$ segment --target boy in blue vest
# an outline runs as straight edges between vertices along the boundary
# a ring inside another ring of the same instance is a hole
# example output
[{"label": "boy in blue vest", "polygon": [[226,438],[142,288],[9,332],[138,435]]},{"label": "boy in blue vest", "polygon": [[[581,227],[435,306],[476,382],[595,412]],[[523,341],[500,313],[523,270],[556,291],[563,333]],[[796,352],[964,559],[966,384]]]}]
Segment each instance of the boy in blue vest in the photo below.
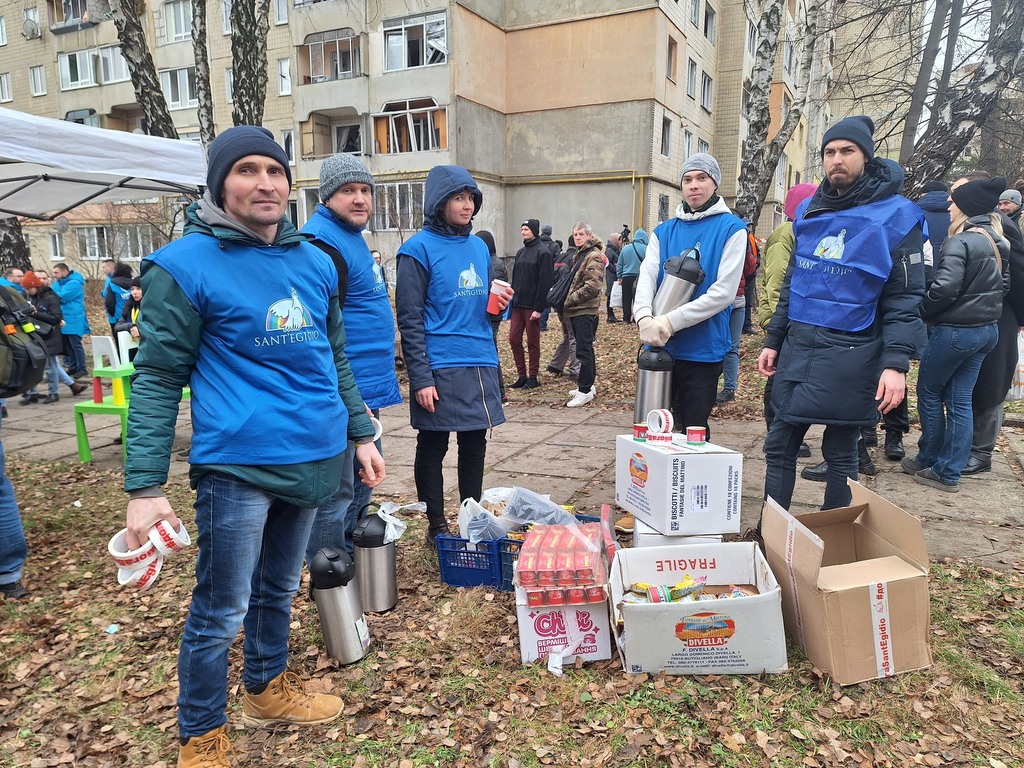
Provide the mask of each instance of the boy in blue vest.
[{"label": "boy in blue vest", "polygon": [[384,464],[371,439],[374,432],[345,356],[337,271],[329,256],[309,242],[285,217],[291,180],[287,156],[266,128],[238,125],[223,132],[208,146],[208,192],[188,209],[184,236],[146,258],[141,269],[148,310],[139,316],[141,336],[128,421],[125,489],[130,495],[126,517],[128,550],[136,549],[159,519],[181,524],[159,488],[166,480],[182,388],[190,385],[193,439],[189,458],[198,546],[195,587],[179,651],[178,679],[179,768],[227,768],[231,763],[227,721],[228,653],[241,627],[245,627],[242,718],[249,724],[317,724],[336,720],[345,705],[339,697],[308,692],[297,675],[287,670],[292,598],[298,589],[304,553],[316,509],[336,492],[350,441],[354,441],[364,483],[372,487],[384,479]]},{"label": "boy in blue vest", "polygon": [[786,509],[790,506],[795,480],[797,451],[810,424],[825,424],[821,448],[828,472],[822,509],[846,506],[852,501],[846,478],[858,478],[858,443],[861,427],[874,427],[878,414],[894,410],[905,398],[906,374],[923,328],[918,308],[924,294],[923,245],[924,215],[920,208],[899,194],[905,178],[901,166],[889,160],[874,157],[873,123],[866,115],[842,119],[825,133],[822,145],[824,179],[813,196],[799,206],[794,224],[795,247],[757,366],[763,375],[774,376],[771,401],[776,413],[765,442],[766,464],[765,493]]},{"label": "boy in blue vest", "polygon": [[[717,399],[717,382],[723,370],[724,359],[732,344],[729,322],[746,256],[747,232],[743,221],[733,213],[717,193],[721,180],[720,164],[710,154],[699,153],[687,158],[680,171],[683,202],[676,208],[675,217],[655,227],[646,248],[637,282],[633,312],[643,344],[665,348],[674,358],[671,411],[679,427],[704,426],[710,439],[709,417]],[[659,316],[653,315],[653,300],[664,278],[664,262],[691,249],[697,249],[705,277],[688,302]]]}]

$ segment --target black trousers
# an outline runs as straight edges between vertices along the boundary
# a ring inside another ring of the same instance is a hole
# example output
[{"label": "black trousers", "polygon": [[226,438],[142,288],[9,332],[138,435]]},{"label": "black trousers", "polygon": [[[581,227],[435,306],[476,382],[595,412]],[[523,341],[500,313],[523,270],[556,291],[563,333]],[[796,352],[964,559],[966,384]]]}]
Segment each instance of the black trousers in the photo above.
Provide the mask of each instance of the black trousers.
[{"label": "black trousers", "polygon": [[[431,529],[437,529],[447,524],[444,509],[444,482],[442,465],[449,446],[450,432],[420,430],[417,435],[417,445],[414,463],[414,476],[418,499],[426,504],[428,521]],[[486,429],[456,432],[458,447],[458,459],[457,468],[460,504],[462,499],[473,498],[478,501],[481,497],[486,446]]]},{"label": "black trousers", "polygon": [[676,361],[673,368],[672,379],[672,405],[671,410],[676,424],[675,431],[685,431],[688,426],[705,426],[707,439],[711,440],[711,431],[708,420],[717,398],[717,386],[724,367],[724,360],[714,363],[686,361]]},{"label": "black trousers", "polygon": [[633,322],[632,309],[633,300],[634,300],[638,275],[631,275],[622,277],[622,309],[624,322]]},{"label": "black trousers", "polygon": [[596,377],[596,358],[594,350],[594,344],[598,323],[598,317],[594,315],[577,316],[570,319],[576,342],[576,357],[580,364],[578,379],[578,391],[585,393],[590,391]]}]

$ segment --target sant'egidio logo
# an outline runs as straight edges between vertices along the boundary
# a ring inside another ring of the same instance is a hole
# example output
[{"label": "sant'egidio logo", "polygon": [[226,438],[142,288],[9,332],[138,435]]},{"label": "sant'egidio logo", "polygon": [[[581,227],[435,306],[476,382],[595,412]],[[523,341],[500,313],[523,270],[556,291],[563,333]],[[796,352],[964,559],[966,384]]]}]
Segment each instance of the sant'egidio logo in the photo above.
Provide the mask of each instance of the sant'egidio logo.
[{"label": "sant'egidio logo", "polygon": [[266,319],[266,328],[267,332],[276,331],[293,331],[312,326],[312,321],[308,310],[302,305],[294,288],[291,288],[291,298],[281,299],[273,303],[269,308]]}]

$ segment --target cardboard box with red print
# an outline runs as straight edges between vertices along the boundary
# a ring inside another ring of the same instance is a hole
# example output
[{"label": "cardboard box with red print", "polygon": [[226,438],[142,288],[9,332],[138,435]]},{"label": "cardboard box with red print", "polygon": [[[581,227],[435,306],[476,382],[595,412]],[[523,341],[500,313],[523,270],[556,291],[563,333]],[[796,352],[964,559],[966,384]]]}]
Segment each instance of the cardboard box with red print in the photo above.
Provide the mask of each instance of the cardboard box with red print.
[{"label": "cardboard box with red print", "polygon": [[686,445],[684,436],[676,435],[672,443],[659,444],[635,441],[631,436],[623,435],[616,438],[616,470],[615,501],[619,506],[662,534],[674,536],[739,533],[740,527],[740,513],[742,478],[742,453],[709,443],[699,446]]},{"label": "cardboard box with red print", "polygon": [[520,587],[516,587],[516,607],[522,662],[528,663],[543,659],[554,653],[562,655],[562,664],[572,662],[579,658],[585,661],[608,660],[612,656],[608,605],[607,601],[582,605],[569,605],[557,607],[530,607],[527,603],[526,591]]},{"label": "cardboard box with red print", "polygon": [[[780,587],[755,542],[682,545],[619,550],[613,563],[610,584],[617,647],[625,671],[632,674],[665,672],[671,674],[744,674],[781,673],[788,669]],[[672,602],[633,603],[624,598],[633,584],[676,585],[687,577],[706,580],[704,591],[709,595],[721,594],[741,585],[750,595]]]}]

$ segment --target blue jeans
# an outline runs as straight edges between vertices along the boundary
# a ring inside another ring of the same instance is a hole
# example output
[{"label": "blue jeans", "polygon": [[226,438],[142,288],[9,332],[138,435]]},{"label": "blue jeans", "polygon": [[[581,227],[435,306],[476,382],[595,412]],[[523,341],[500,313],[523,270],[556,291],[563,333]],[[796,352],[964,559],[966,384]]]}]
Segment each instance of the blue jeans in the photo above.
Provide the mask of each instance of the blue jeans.
[{"label": "blue jeans", "polygon": [[737,307],[734,303],[730,317],[730,330],[732,345],[724,359],[724,377],[723,390],[737,390],[740,362],[739,352],[744,321],[744,306]]},{"label": "blue jeans", "polygon": [[261,687],[286,670],[292,600],[298,588],[304,553],[316,508],[301,508],[282,502],[256,487],[228,475],[212,472],[200,479],[194,506],[199,551],[196,564],[196,582],[180,648],[178,664],[179,687],[178,716],[180,735],[184,738],[202,735],[226,723],[228,651],[243,624],[245,629],[243,682],[247,690]]},{"label": "blue jeans", "polygon": [[86,360],[82,336],[64,334],[63,338],[64,342],[65,362],[68,366],[71,372],[82,370],[86,370]]},{"label": "blue jeans", "polygon": [[[765,496],[770,497],[785,509],[789,510],[796,481],[796,462],[799,448],[810,425],[788,423],[776,417],[771,424],[764,445],[766,457]],[[858,479],[858,453],[859,427],[846,425],[826,425],[822,440],[822,454],[828,466],[828,472],[822,509],[829,509],[848,506],[853,498],[847,484],[847,478]]]},{"label": "blue jeans", "polygon": [[958,483],[963,469],[970,455],[973,433],[972,393],[984,358],[995,346],[998,336],[997,323],[980,327],[962,327],[939,325],[931,328],[927,345],[922,356],[917,386],[918,408],[922,432],[919,442],[918,462],[931,467],[937,478],[948,484]]},{"label": "blue jeans", "polygon": [[6,461],[3,445],[0,441],[0,584],[9,584],[21,579],[23,566],[27,556],[27,545],[24,535],[20,513],[12,484],[6,474]]},{"label": "blue jeans", "polygon": [[53,395],[58,394],[59,384],[63,383],[69,386],[76,382],[68,375],[60,364],[58,356],[52,354],[48,360],[46,376],[48,387],[48,394]]},{"label": "blue jeans", "polygon": [[[317,551],[327,546],[345,549],[350,555],[354,556],[353,532],[372,496],[372,489],[363,483],[359,474],[360,465],[355,456],[355,443],[350,441],[341,466],[351,468],[351,472],[343,473],[338,491],[326,502],[320,506],[317,510],[306,548],[306,562],[308,567]],[[381,452],[381,441],[377,440],[376,445]]]}]

